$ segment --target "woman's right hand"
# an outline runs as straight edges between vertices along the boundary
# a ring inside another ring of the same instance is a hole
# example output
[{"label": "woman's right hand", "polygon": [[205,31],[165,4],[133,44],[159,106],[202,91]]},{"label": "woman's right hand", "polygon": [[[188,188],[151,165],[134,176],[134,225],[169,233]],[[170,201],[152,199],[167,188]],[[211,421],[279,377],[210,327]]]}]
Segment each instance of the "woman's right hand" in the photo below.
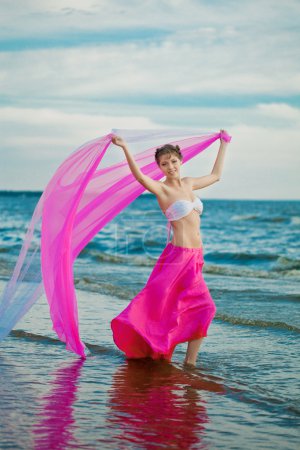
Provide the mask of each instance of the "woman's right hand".
[{"label": "woman's right hand", "polygon": [[126,146],[126,142],[120,137],[115,135],[112,138],[112,140],[113,144],[114,144],[121,147],[125,147]]}]

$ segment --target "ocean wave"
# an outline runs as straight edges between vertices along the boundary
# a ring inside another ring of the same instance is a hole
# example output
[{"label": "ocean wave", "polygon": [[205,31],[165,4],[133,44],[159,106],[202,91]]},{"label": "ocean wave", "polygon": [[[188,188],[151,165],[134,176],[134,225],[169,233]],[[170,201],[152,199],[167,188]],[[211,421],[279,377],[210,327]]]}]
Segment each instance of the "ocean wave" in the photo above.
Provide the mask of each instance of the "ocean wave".
[{"label": "ocean wave", "polygon": [[231,217],[231,220],[234,221],[241,221],[256,220],[260,216],[256,214],[241,214],[239,215],[235,215]]},{"label": "ocean wave", "polygon": [[291,224],[295,226],[300,226],[300,216],[292,216],[290,220]]},{"label": "ocean wave", "polygon": [[75,287],[80,290],[99,293],[113,296],[122,299],[128,300],[132,298],[136,295],[136,288],[135,290],[127,286],[108,283],[99,282],[95,279],[85,276],[75,280]]},{"label": "ocean wave", "polygon": [[49,344],[62,344],[61,341],[57,338],[53,338],[48,336],[36,334],[24,331],[25,330],[10,330],[12,331],[8,334],[13,337],[18,338],[27,339],[31,341],[34,341]]},{"label": "ocean wave", "polygon": [[300,328],[293,325],[288,324],[284,322],[278,322],[266,321],[258,319],[249,319],[238,317],[227,315],[228,314],[216,313],[215,319],[228,323],[235,325],[247,326],[254,327],[263,328],[276,329],[285,330],[293,332],[300,334]]},{"label": "ocean wave", "polygon": [[276,279],[284,277],[290,278],[294,280],[300,280],[300,270],[294,269],[276,270],[278,269],[270,270],[257,270],[249,268],[229,266],[214,265],[206,263],[203,267],[203,273],[214,275],[229,276],[249,278],[259,278]]},{"label": "ocean wave", "polygon": [[[256,253],[237,252],[207,252],[204,256],[206,266],[206,270],[210,270],[216,273],[218,272],[226,274],[226,272],[234,272],[233,265],[239,266],[238,272],[245,276],[258,274],[256,276],[266,277],[270,276],[270,271],[280,272],[295,271],[300,270],[300,260],[290,258],[276,254],[264,253]],[[154,267],[157,257],[144,254],[140,255],[134,254],[128,255],[112,254],[98,250],[92,250],[87,253],[88,257],[97,262],[106,262],[112,264],[119,264],[131,266]],[[251,266],[259,265],[263,269],[241,268],[246,265]],[[268,267],[263,268],[264,263]]]},{"label": "ocean wave", "polygon": [[[132,266],[154,266],[156,258],[148,256],[142,255],[119,255],[121,254],[116,255],[98,250],[91,250],[86,253],[88,257],[97,262],[106,262],[114,264],[124,264]],[[80,253],[83,255],[83,252]]]},{"label": "ocean wave", "polygon": [[294,270],[299,271],[300,269],[300,260],[289,258],[285,256],[279,256],[276,261],[276,263],[274,267],[273,266],[273,270],[280,271]]},{"label": "ocean wave", "polygon": [[217,252],[207,252],[205,255],[205,259],[209,261],[210,260],[215,262],[234,263],[249,263],[253,262],[258,263],[266,262],[266,263],[278,260],[278,254],[263,253],[259,253],[229,252],[215,251]]},{"label": "ocean wave", "polygon": [[284,216],[265,216],[258,214],[241,214],[239,215],[233,215],[230,219],[231,221],[235,221],[239,222],[240,221],[254,221],[261,222],[280,223],[288,222],[292,223],[292,218],[291,218]]},{"label": "ocean wave", "polygon": [[[35,342],[50,345],[56,345],[65,346],[65,344],[57,338],[33,333],[24,331],[25,330],[12,330],[8,335],[18,339],[30,340],[28,341]],[[119,350],[114,347],[110,347],[102,346],[98,344],[93,344],[85,342],[84,343],[89,351],[94,354],[104,353],[108,353],[114,355],[120,355]]]}]

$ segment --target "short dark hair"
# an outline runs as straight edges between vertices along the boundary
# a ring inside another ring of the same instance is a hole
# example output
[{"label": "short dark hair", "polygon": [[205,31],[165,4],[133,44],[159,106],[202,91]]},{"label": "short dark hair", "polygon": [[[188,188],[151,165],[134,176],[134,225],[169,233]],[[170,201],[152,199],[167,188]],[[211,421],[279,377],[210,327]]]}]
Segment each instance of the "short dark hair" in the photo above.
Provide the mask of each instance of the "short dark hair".
[{"label": "short dark hair", "polygon": [[161,147],[156,149],[155,155],[155,159],[158,165],[159,165],[159,159],[162,155],[169,154],[174,154],[181,162],[183,158],[183,156],[178,145],[166,144],[165,145]]}]

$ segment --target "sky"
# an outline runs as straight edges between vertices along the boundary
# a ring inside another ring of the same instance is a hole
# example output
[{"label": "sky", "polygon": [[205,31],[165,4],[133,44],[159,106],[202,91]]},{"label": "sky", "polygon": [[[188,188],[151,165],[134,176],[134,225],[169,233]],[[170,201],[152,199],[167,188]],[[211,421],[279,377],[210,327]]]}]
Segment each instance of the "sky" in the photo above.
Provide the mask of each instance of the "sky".
[{"label": "sky", "polygon": [[[218,132],[222,127],[232,135],[232,143],[228,146],[221,181],[200,191],[207,198],[248,199],[299,199],[300,135],[300,26],[300,2],[295,0],[251,0],[197,0],[50,0],[0,0],[0,190],[43,190],[59,164],[75,149],[85,142],[108,133],[114,128],[146,129],[190,127],[205,132]],[[219,147],[218,143],[182,168],[182,176],[202,176],[211,172]]]}]

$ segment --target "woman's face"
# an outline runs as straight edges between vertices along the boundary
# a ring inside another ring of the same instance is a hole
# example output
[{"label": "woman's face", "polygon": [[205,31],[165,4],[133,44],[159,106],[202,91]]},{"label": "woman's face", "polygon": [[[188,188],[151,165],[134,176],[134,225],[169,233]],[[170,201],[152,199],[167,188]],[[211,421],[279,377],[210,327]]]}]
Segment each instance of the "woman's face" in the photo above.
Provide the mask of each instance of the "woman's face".
[{"label": "woman's face", "polygon": [[181,163],[180,159],[175,155],[173,154],[165,154],[159,157],[159,166],[162,171],[166,177],[171,178],[178,177],[179,175]]}]

